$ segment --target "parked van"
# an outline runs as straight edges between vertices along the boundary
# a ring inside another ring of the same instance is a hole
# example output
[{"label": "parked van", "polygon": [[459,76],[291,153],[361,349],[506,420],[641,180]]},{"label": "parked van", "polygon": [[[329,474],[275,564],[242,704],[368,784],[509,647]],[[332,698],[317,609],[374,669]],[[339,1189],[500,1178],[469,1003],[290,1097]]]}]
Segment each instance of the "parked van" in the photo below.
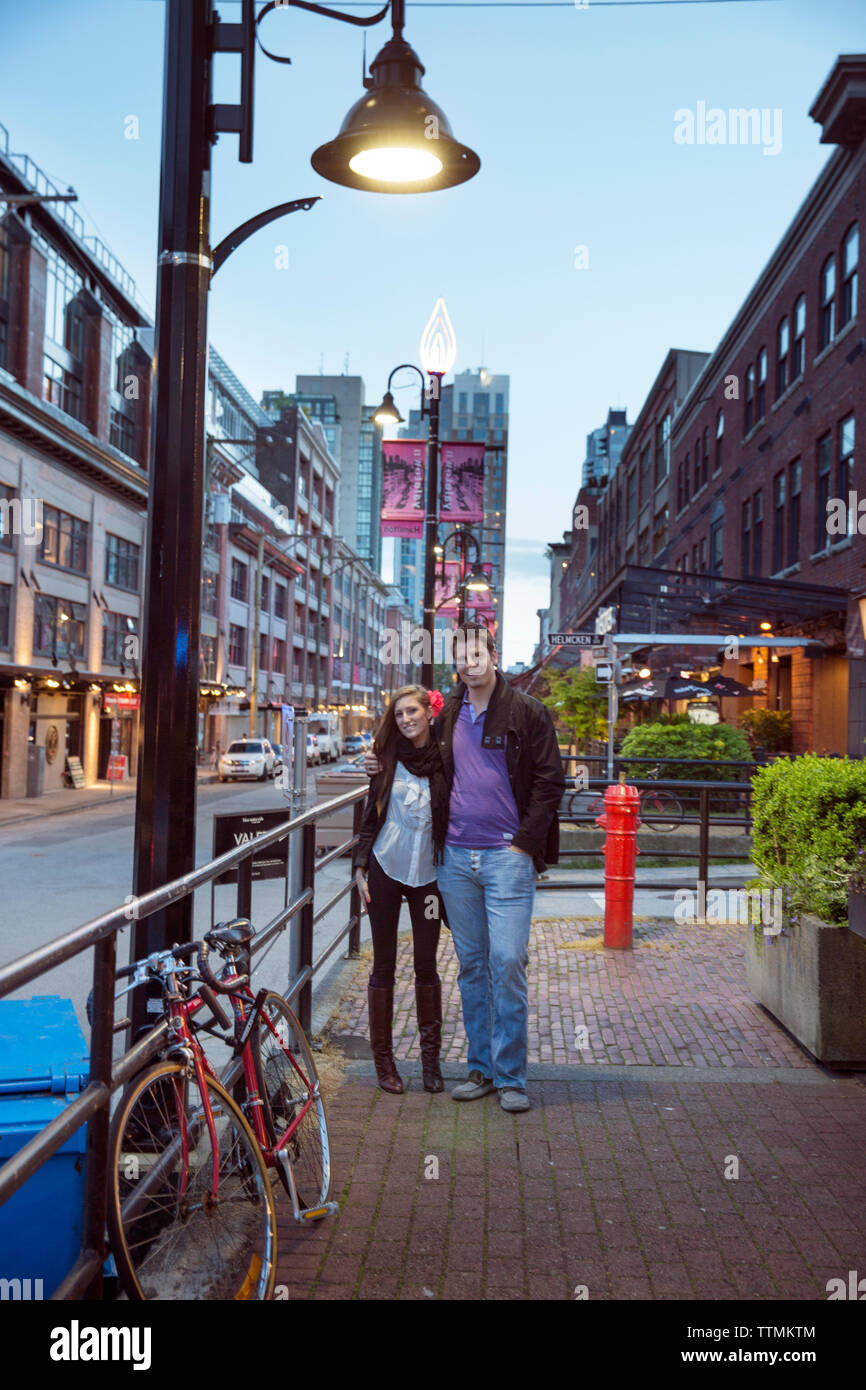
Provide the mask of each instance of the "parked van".
[{"label": "parked van", "polygon": [[343,747],[339,723],[339,715],[335,712],[330,712],[326,714],[312,715],[307,720],[307,732],[316,736],[321,762],[325,763],[335,761],[342,755]]}]

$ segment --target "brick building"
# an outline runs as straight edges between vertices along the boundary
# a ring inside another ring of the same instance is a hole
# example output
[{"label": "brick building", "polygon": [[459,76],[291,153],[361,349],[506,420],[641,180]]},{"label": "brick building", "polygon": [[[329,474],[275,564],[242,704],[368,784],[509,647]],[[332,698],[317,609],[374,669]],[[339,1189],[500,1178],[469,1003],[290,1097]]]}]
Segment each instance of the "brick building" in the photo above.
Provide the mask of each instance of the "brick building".
[{"label": "brick building", "polygon": [[[821,649],[741,647],[732,659],[713,656],[711,664],[759,689],[755,703],[793,710],[794,749],[862,753],[866,727],[866,654],[858,601],[866,592],[866,519],[856,513],[857,496],[866,494],[861,466],[855,466],[855,427],[866,415],[866,342],[859,291],[859,226],[866,203],[866,56],[839,57],[811,109],[825,142],[836,147],[713,353],[669,353],[633,427],[616,472],[602,491],[577,502],[597,500],[596,536],[574,536],[573,554],[561,577],[560,610],[569,627],[590,627],[601,608],[615,606],[619,631],[758,632],[821,639]],[[652,666],[705,665],[688,647],[659,647],[647,658]],[[734,718],[742,702],[722,714]]]}]

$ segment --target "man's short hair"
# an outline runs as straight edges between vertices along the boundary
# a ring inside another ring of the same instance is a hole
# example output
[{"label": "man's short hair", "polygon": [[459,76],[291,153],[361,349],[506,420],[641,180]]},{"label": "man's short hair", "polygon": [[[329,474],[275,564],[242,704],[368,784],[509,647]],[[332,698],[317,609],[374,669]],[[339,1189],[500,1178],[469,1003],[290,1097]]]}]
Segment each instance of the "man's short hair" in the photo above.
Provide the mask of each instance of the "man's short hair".
[{"label": "man's short hair", "polygon": [[467,621],[457,626],[454,631],[455,647],[456,653],[456,643],[458,639],[462,638],[465,644],[471,642],[476,646],[480,648],[482,633],[488,652],[495,652],[495,637],[491,630],[483,624]]}]

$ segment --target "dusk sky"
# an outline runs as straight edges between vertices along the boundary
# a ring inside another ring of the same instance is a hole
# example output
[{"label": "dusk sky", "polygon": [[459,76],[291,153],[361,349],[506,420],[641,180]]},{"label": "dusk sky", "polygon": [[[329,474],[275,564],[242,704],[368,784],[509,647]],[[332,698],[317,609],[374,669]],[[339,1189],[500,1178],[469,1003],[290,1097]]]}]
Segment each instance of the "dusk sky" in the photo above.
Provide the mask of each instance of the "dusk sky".
[{"label": "dusk sky", "polygon": [[[257,399],[265,388],[292,389],[298,371],[363,375],[369,400],[379,399],[393,365],[417,358],[420,333],[439,294],[445,299],[458,339],[457,368],[507,373],[511,380],[504,664],[530,659],[548,589],[544,547],[568,526],[588,432],[603,422],[609,405],[624,407],[633,421],[669,347],[712,350],[830,154],[807,112],[838,53],[866,51],[866,4],[857,0],[746,0],[742,3],[478,6],[413,5],[409,0],[405,35],[426,65],[425,89],[447,112],[457,139],[478,151],[483,165],[475,180],[444,193],[392,197],[343,189],[321,179],[309,165],[311,151],[334,136],[347,110],[361,94],[362,31],[292,9],[271,14],[261,27],[265,45],[294,59],[290,68],[256,55],[255,162],[238,164],[236,136],[222,136],[213,155],[212,242],[249,216],[279,201],[319,193],[316,209],[271,225],[237,251],[215,281],[210,302],[210,340]],[[11,150],[28,153],[61,187],[75,186],[82,215],[136,280],[142,306],[154,313],[164,18],[162,0],[4,0],[0,9],[0,122],[9,130]],[[758,108],[766,113],[766,141],[752,145],[678,143],[674,133],[701,104],[708,108]],[[222,58],[216,99],[236,102],[237,59]],[[391,32],[385,21],[367,32],[368,62]],[[418,386],[411,383],[396,395],[404,414],[417,403]],[[222,17],[233,20],[241,7],[221,0]],[[139,139],[124,138],[135,115]]]}]

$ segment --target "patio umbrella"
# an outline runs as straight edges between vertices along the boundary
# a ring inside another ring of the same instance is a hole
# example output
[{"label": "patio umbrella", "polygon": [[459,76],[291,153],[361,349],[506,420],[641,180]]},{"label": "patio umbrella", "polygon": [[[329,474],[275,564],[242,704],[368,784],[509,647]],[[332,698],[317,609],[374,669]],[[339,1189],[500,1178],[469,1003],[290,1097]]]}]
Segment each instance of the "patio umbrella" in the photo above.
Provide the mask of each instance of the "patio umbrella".
[{"label": "patio umbrella", "polygon": [[750,697],[754,691],[730,677],[716,676],[705,682],[673,675],[662,675],[624,686],[620,690],[620,702],[628,703],[641,700],[674,700],[713,696],[728,698]]}]

